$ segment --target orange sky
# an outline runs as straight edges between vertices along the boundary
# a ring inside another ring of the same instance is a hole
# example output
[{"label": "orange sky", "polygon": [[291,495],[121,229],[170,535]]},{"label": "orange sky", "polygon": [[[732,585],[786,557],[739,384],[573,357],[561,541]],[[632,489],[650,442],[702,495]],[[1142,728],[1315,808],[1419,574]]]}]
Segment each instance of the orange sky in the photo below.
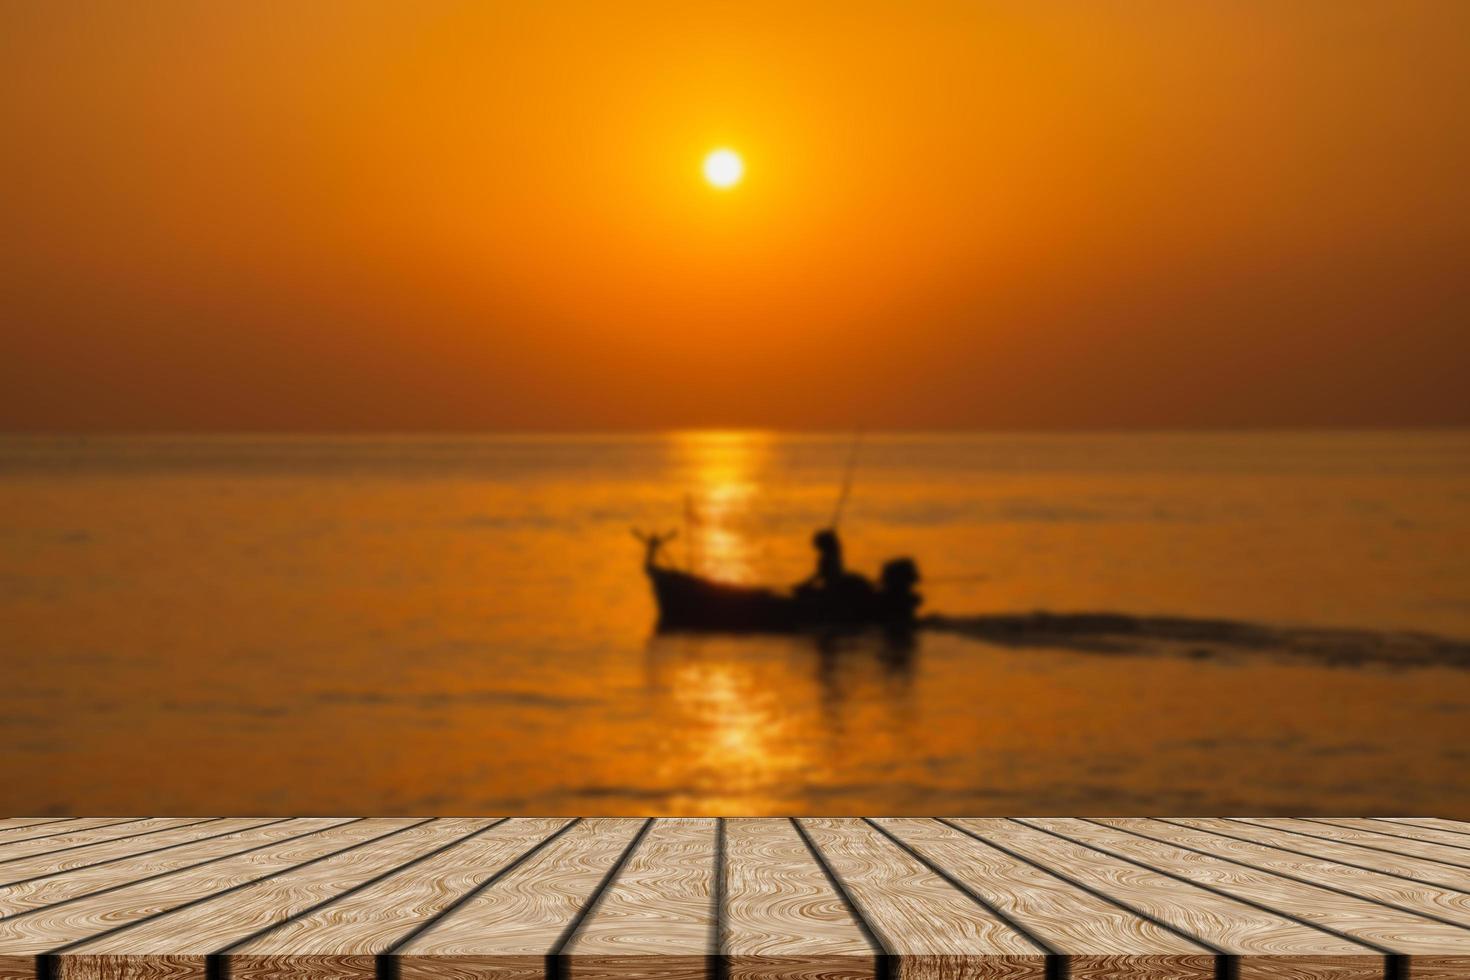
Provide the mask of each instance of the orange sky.
[{"label": "orange sky", "polygon": [[[17,0],[0,8],[0,429],[571,429],[726,425],[836,428],[1470,424],[1470,2],[1382,2],[890,3],[246,3]],[[701,182],[700,158],[721,143],[745,154],[747,181],[725,193]]]}]

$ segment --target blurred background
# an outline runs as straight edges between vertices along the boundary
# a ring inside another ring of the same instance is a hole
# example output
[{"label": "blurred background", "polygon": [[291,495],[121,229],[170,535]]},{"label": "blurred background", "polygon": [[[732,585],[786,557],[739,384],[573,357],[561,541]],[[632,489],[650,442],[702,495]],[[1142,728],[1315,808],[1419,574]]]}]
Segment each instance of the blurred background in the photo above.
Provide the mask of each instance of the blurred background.
[{"label": "blurred background", "polygon": [[[1134,2],[601,2],[12,0],[0,5],[0,769],[0,813],[205,813],[1470,813],[1465,739],[1470,701],[1470,97],[1470,5],[1460,0],[1138,0]],[[660,635],[633,530],[681,530],[666,559],[716,579],[786,586],[812,573],[811,532],[831,521],[849,458],[857,465],[841,528],[850,565],[871,575],[892,555],[918,560],[929,619],[912,637]],[[1086,628],[1038,629],[1032,611],[1107,613]],[[744,162],[737,183],[708,181],[702,163],[717,152]]]},{"label": "blurred background", "polygon": [[997,644],[961,631],[921,629],[911,639],[660,635],[633,528],[681,531],[667,558],[721,579],[787,584],[810,572],[810,531],[830,520],[852,437],[738,432],[538,437],[12,437],[0,441],[0,601],[6,680],[0,687],[0,810],[11,813],[1360,813],[1466,814],[1470,675],[1470,432],[867,435],[843,525],[850,565],[869,574],[896,553],[919,559],[927,611],[956,617],[1047,608],[1232,620],[1275,631],[1247,647],[1212,629],[1182,646],[1165,634]]}]

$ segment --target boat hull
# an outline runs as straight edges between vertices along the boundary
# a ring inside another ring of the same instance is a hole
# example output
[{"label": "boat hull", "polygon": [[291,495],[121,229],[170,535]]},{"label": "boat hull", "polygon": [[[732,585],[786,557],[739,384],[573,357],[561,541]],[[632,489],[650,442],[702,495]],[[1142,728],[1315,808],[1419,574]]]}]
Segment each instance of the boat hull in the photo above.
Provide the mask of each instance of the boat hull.
[{"label": "boat hull", "polygon": [[850,589],[785,593],[765,588],[717,582],[675,569],[655,567],[647,569],[659,612],[658,629],[665,631],[782,632],[878,625],[902,627],[914,623],[913,609],[909,604],[897,605],[855,576]]},{"label": "boat hull", "polygon": [[796,597],[780,594],[768,589],[713,582],[684,572],[668,569],[651,569],[649,575],[659,612],[659,628],[663,630],[690,630],[772,632],[794,631],[800,628]]}]

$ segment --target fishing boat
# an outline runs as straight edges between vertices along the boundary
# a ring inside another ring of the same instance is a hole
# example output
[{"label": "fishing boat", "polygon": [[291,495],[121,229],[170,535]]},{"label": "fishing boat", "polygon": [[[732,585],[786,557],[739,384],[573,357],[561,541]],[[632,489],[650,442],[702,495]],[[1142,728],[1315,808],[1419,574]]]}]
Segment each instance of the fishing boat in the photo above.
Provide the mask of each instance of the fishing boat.
[{"label": "fishing boat", "polygon": [[827,587],[799,586],[787,589],[745,585],[714,580],[668,565],[661,559],[660,548],[675,535],[633,532],[645,546],[644,570],[650,581],[658,609],[658,628],[663,631],[784,632],[876,626],[901,629],[913,626],[921,598],[914,589],[919,580],[917,565],[909,558],[897,558],[885,563],[877,584],[862,576],[849,573]]}]

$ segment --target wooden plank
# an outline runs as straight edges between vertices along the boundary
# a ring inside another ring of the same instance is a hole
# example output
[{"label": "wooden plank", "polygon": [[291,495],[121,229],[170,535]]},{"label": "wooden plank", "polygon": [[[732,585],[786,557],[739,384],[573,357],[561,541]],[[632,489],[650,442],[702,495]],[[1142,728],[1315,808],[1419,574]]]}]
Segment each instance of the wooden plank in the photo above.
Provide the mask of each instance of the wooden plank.
[{"label": "wooden plank", "polygon": [[720,951],[726,958],[726,972],[732,980],[866,980],[877,977],[881,948],[864,928],[788,818],[725,820]]},{"label": "wooden plank", "polygon": [[288,818],[222,818],[214,825],[215,835],[73,870],[41,875],[23,882],[0,887],[0,918],[73,899],[105,889],[120,886],[149,876],[179,869],[256,846],[274,836],[261,836],[261,832],[273,825],[285,822]]},{"label": "wooden plank", "polygon": [[798,824],[889,955],[899,956],[898,975],[905,980],[961,980],[965,978],[1039,978],[1044,975],[1046,948],[914,858],[874,828],[855,818],[802,818]]},{"label": "wooden plank", "polygon": [[648,821],[640,818],[589,818],[578,823],[484,891],[452,910],[394,951],[401,980],[538,980],[545,975],[547,959],[598,887]]},{"label": "wooden plank", "polygon": [[1461,980],[1470,974],[1470,876],[1442,858],[1392,852],[1385,842],[1435,852],[1470,852],[1470,835],[1436,825],[1363,818],[1000,818],[769,819],[479,818],[121,818],[0,824],[26,836],[0,865],[31,876],[0,889],[0,980],[607,980],[1216,980]]},{"label": "wooden plank", "polygon": [[1403,856],[1420,857],[1470,872],[1470,853],[1439,845],[1413,841],[1372,832],[1341,827],[1300,818],[1240,818],[1248,822],[1299,835],[1357,844],[1384,852]]},{"label": "wooden plank", "polygon": [[205,824],[219,818],[143,818],[76,831],[70,831],[0,846],[0,878],[8,877],[7,866],[21,858],[44,854],[53,855],[61,851],[78,849],[87,845],[125,839],[142,838],[159,831]]},{"label": "wooden plank", "polygon": [[8,833],[13,831],[50,824],[58,824],[77,819],[68,817],[0,817],[0,834]]},{"label": "wooden plank", "polygon": [[1470,930],[1444,922],[1429,919],[1362,898],[1342,894],[1169,843],[1160,842],[1133,832],[1131,820],[1121,820],[1129,829],[1073,818],[1028,818],[1027,823],[1048,827],[1075,839],[1093,841],[1190,880],[1266,906],[1388,953],[1428,957],[1433,963],[1470,971]]},{"label": "wooden plank", "polygon": [[1067,958],[1070,977],[1172,978],[1212,978],[1215,972],[1214,949],[1141,915],[1138,911],[1089,891],[1051,871],[931,818],[880,818],[873,821]]},{"label": "wooden plank", "polygon": [[344,827],[337,838],[342,848],[220,895],[213,895],[188,906],[126,925],[72,946],[58,960],[55,975],[68,980],[79,978],[125,980],[168,977],[201,980],[207,976],[206,958],[333,899],[375,877],[394,870],[462,835],[463,828],[448,826],[436,828],[428,818],[373,818]]},{"label": "wooden plank", "polygon": [[290,867],[351,843],[355,822],[347,818],[293,818],[240,833],[255,848],[166,874],[130,882],[123,880],[112,887],[68,901],[0,918],[0,980],[34,980],[38,955],[58,950],[129,922],[140,920]]},{"label": "wooden plank", "polygon": [[106,864],[134,855],[215,836],[232,826],[237,829],[264,825],[280,818],[250,818],[221,826],[222,821],[213,821],[158,831],[141,837],[106,841],[79,847],[56,854],[38,854],[0,864],[0,887],[14,885],[40,877],[46,877],[96,865]]},{"label": "wooden plank", "polygon": [[[1391,855],[1350,844],[1321,839],[1304,838],[1275,831],[1231,818],[1166,818],[1170,823],[1197,828],[1222,836],[1233,837],[1330,863],[1419,881],[1438,888],[1459,892],[1470,889],[1470,884],[1457,871],[1434,862],[1416,858]],[[1460,878],[1458,885],[1451,879]]]},{"label": "wooden plank", "polygon": [[1188,934],[1211,947],[1239,957],[1238,972],[1244,980],[1288,977],[1327,980],[1383,980],[1383,956],[1373,949],[1282,914],[1205,889],[1102,848],[1090,847],[1065,836],[1059,837],[1021,822],[1000,818],[969,818],[950,821],[1037,863]]},{"label": "wooden plank", "polygon": [[232,980],[372,980],[376,975],[375,960],[516,860],[566,825],[570,818],[518,818],[501,821],[483,819],[475,830],[371,883],[230,948],[224,954]]},{"label": "wooden plank", "polygon": [[52,820],[29,818],[11,818],[15,823],[6,822],[0,825],[0,847],[0,855],[4,854],[4,847],[13,843],[48,837],[93,828],[128,822],[140,818],[118,817],[108,818],[67,818]]},{"label": "wooden plank", "polygon": [[613,880],[600,895],[561,951],[569,976],[581,980],[599,980],[635,978],[665,980],[699,980],[707,975],[707,960],[716,950],[716,921],[715,890],[717,820],[705,818],[668,818],[655,821]]},{"label": "wooden plank", "polygon": [[1470,823],[1442,818],[1432,817],[1413,818],[1409,817],[1380,817],[1375,819],[1389,823],[1432,828],[1463,835],[1470,836]]},{"label": "wooden plank", "polygon": [[1416,827],[1390,823],[1369,818],[1322,818],[1314,821],[1353,829],[1366,830],[1394,837],[1439,844],[1461,850],[1460,860],[1470,857],[1470,838],[1464,834],[1429,828]]},{"label": "wooden plank", "polygon": [[1366,870],[1335,862],[1330,855],[1306,855],[1214,833],[1210,827],[1200,827],[1198,820],[1131,820],[1096,818],[1100,822],[1203,851],[1311,884],[1327,887],[1428,917],[1441,919],[1462,927],[1470,928],[1470,890],[1450,890],[1370,870]]}]

